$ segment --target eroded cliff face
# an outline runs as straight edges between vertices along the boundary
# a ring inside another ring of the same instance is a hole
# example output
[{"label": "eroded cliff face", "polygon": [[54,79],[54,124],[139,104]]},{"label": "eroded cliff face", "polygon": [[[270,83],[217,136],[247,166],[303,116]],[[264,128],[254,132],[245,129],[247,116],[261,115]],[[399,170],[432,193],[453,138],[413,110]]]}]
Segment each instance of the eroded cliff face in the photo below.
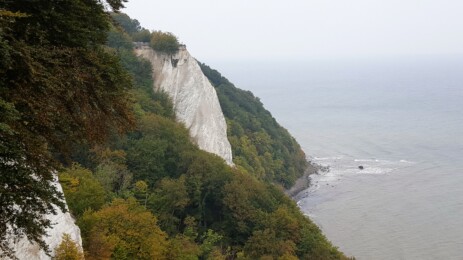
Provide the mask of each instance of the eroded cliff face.
[{"label": "eroded cliff face", "polygon": [[153,68],[154,88],[163,90],[172,98],[177,119],[181,122],[185,124],[194,140],[198,145],[200,149],[216,154],[224,159],[229,165],[233,165],[231,146],[227,138],[227,127],[225,119],[220,106],[216,91],[204,74],[196,61],[183,46],[179,50],[176,54],[172,55],[157,52],[147,46],[138,46],[135,51],[137,55],[142,57],[150,61]]},{"label": "eroded cliff face", "polygon": [[[72,217],[69,212],[65,213],[58,209],[57,210],[57,215],[50,214],[46,216],[53,224],[52,228],[48,229],[47,232],[48,236],[44,237],[45,242],[53,253],[55,248],[61,243],[63,234],[65,233],[69,234],[72,240],[78,243],[82,249],[82,241],[79,228]],[[52,259],[51,257],[46,255],[44,251],[40,249],[38,245],[30,243],[27,238],[23,238],[18,241],[11,240],[10,244],[12,245],[15,252],[16,257],[21,260],[47,260]],[[62,188],[57,179],[54,184],[60,192],[62,192]]]}]

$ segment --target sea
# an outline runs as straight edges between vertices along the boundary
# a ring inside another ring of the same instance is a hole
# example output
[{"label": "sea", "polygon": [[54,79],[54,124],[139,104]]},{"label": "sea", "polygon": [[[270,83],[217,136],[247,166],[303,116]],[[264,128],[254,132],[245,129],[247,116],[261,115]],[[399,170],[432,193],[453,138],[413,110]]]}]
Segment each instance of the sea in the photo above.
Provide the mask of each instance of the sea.
[{"label": "sea", "polygon": [[330,241],[346,254],[360,260],[373,259],[463,259],[463,56],[432,57],[402,57],[369,59],[319,60],[283,62],[262,61],[258,62],[218,62],[215,67],[239,88],[252,91],[279,122],[296,138],[311,161],[329,167],[329,171],[311,176],[311,187],[304,191],[298,203],[299,207],[319,226]]}]

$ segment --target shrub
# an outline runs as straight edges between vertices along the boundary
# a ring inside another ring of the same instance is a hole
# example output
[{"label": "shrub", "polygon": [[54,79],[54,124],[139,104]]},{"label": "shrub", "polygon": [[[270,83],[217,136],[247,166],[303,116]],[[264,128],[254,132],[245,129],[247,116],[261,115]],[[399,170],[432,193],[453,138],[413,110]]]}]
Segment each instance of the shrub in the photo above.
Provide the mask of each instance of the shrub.
[{"label": "shrub", "polygon": [[177,52],[179,48],[179,43],[177,37],[171,33],[169,32],[156,31],[152,32],[150,44],[153,49],[157,51],[163,52],[169,54],[173,54]]},{"label": "shrub", "polygon": [[59,245],[55,250],[55,255],[54,259],[57,260],[84,260],[84,255],[78,244],[74,241],[71,238],[69,234],[64,233],[62,238],[62,242]]}]

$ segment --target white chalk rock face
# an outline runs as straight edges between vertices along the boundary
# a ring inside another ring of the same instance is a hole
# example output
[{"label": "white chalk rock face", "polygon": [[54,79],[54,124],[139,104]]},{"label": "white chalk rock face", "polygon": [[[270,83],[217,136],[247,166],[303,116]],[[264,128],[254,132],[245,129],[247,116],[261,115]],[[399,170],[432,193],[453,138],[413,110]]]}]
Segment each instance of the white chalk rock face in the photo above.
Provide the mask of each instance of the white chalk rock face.
[{"label": "white chalk rock face", "polygon": [[138,45],[136,49],[136,54],[150,61],[153,68],[154,88],[164,90],[172,99],[177,119],[185,124],[189,130],[191,136],[196,142],[200,149],[213,153],[223,158],[229,165],[233,165],[231,146],[227,138],[227,127],[225,119],[220,106],[216,91],[202,71],[197,62],[189,53],[183,45],[176,54],[172,55],[157,52],[145,45]]},{"label": "white chalk rock face", "polygon": [[[79,228],[72,217],[69,212],[64,213],[59,209],[57,209],[57,215],[50,214],[45,217],[52,221],[53,227],[47,230],[48,236],[44,237],[44,241],[49,247],[53,254],[56,247],[61,243],[63,234],[66,233],[70,235],[71,239],[77,243],[82,249],[82,241]],[[46,255],[44,251],[40,249],[38,245],[30,243],[27,238],[23,238],[20,240],[11,242],[16,253],[15,254],[18,259],[33,260],[47,260],[52,259],[51,257]],[[61,193],[62,191],[62,187],[57,180],[54,184]]]}]

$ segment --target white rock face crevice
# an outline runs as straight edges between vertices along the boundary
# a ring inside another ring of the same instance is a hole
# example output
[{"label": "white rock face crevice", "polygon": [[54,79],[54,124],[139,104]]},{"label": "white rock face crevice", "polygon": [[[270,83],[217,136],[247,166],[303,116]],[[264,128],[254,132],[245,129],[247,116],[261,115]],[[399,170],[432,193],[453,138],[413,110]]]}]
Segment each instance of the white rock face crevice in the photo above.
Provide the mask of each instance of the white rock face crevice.
[{"label": "white rock face crevice", "polygon": [[177,119],[184,124],[189,130],[191,136],[201,149],[219,156],[223,158],[229,165],[233,165],[231,146],[227,138],[227,127],[225,119],[220,106],[216,91],[202,71],[197,62],[189,53],[183,45],[176,54],[172,55],[157,52],[147,46],[138,46],[135,51],[137,55],[150,61],[153,68],[154,88],[164,90],[172,99]]},{"label": "white rock face crevice", "polygon": [[[53,253],[54,249],[61,243],[63,234],[66,233],[70,235],[71,239],[77,243],[82,248],[82,241],[79,227],[75,223],[73,218],[69,212],[64,213],[56,207],[57,215],[49,214],[44,217],[49,219],[53,224],[51,228],[47,230],[47,236],[43,237],[45,242]],[[16,242],[12,238],[10,243],[15,252],[16,257],[21,260],[48,260],[53,259],[44,252],[44,251],[40,249],[38,245],[30,243],[28,239],[25,237]],[[60,192],[62,192],[62,188],[57,179],[56,179],[53,185],[55,185]]]}]

